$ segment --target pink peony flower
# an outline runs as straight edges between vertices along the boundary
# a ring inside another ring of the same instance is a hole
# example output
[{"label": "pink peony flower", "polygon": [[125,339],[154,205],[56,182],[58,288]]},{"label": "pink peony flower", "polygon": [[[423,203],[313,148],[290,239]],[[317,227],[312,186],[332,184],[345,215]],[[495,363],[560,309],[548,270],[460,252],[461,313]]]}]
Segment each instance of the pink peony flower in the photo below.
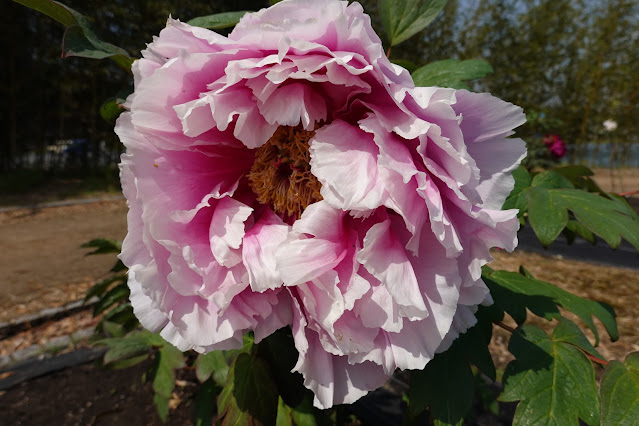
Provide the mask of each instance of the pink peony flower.
[{"label": "pink peony flower", "polygon": [[556,134],[548,134],[544,136],[543,141],[548,148],[552,156],[556,160],[558,160],[565,156],[567,152],[566,143]]},{"label": "pink peony flower", "polygon": [[499,210],[513,186],[511,172],[526,154],[523,141],[506,137],[525,120],[520,108],[488,95],[441,88],[415,88],[408,71],[390,63],[360,4],[325,0],[289,0],[245,16],[227,38],[171,19],[134,65],[135,89],[115,130],[127,148],[121,163],[122,187],[130,205],[127,234],[120,257],[130,269],[131,300],[140,322],[183,350],[207,351],[241,346],[242,333],[254,329],[256,342],[281,327],[291,324],[299,357],[296,369],[316,396],[315,405],[322,407],[351,402],[383,384],[396,369],[419,369],[475,322],[476,306],[491,299],[481,277],[481,266],[490,260],[490,247],[515,248],[518,223],[515,210]]}]

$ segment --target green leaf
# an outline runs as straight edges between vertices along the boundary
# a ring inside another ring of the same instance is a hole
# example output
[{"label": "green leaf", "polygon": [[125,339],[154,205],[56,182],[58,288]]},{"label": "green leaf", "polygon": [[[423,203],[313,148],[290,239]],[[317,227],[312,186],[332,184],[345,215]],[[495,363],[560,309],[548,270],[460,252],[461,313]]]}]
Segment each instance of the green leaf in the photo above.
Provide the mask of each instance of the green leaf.
[{"label": "green leaf", "polygon": [[576,177],[593,176],[594,172],[586,166],[580,165],[567,165],[553,168],[552,170],[562,175],[567,178]]},{"label": "green leaf", "polygon": [[116,282],[125,283],[127,282],[127,278],[126,274],[119,274],[107,278],[99,282],[91,287],[87,293],[84,300],[86,302],[90,299],[95,296],[100,297],[106,292],[110,285]]},{"label": "green leaf", "polygon": [[492,357],[488,347],[492,337],[493,323],[494,320],[502,320],[497,317],[494,307],[479,306],[478,310],[476,314],[477,319],[477,323],[458,338],[453,346],[460,346],[459,350],[466,354],[466,358],[489,378],[494,382],[496,379],[496,371]]},{"label": "green leaf", "polygon": [[275,426],[294,426],[292,415],[292,409],[285,404],[281,397],[279,397],[278,402],[278,407],[276,421]]},{"label": "green leaf", "polygon": [[589,230],[582,224],[572,219],[567,222],[566,228],[570,231],[584,239],[592,244],[596,244],[596,239],[593,233]]},{"label": "green leaf", "polygon": [[74,10],[60,3],[50,0],[14,0],[14,1],[32,9],[36,10],[50,17],[65,26],[66,30],[63,37],[62,50],[62,57],[75,56],[98,59],[109,58],[125,70],[130,71],[133,60],[125,50],[114,45],[100,40],[93,31],[86,17]]},{"label": "green leaf", "polygon": [[272,371],[274,380],[281,396],[286,404],[297,409],[304,399],[310,397],[312,401],[312,392],[303,385],[304,380],[301,374],[291,372],[297,361],[298,353],[294,345],[293,337],[290,328],[283,328],[268,336],[259,346],[260,354],[269,365]]},{"label": "green leaf", "polygon": [[512,336],[508,348],[517,358],[508,364],[503,378],[504,390],[500,397],[502,401],[521,401],[517,407],[513,423],[515,425],[547,424],[564,425],[579,425],[579,418],[590,425],[597,424],[599,416],[599,403],[593,366],[586,356],[576,347],[563,341],[553,332],[552,338],[539,328],[531,325],[525,325],[518,328]]},{"label": "green leaf", "polygon": [[111,306],[128,298],[130,294],[130,291],[127,284],[123,283],[113,288],[106,293],[96,304],[93,311],[93,315],[96,316]]},{"label": "green leaf", "polygon": [[154,393],[170,400],[175,384],[175,369],[185,367],[183,354],[175,347],[167,343],[166,345],[160,348],[156,354],[155,365],[152,374],[152,380]]},{"label": "green leaf", "polygon": [[128,302],[117,306],[107,312],[103,317],[103,319],[116,323],[121,324],[127,321],[132,317],[135,317],[131,304]]},{"label": "green leaf", "polygon": [[155,393],[153,397],[153,401],[159,416],[163,423],[167,421],[169,410],[169,398],[165,397],[162,395]]},{"label": "green leaf", "polygon": [[221,386],[223,386],[227,378],[229,367],[223,353],[219,351],[214,351],[207,354],[200,354],[195,362],[195,369],[197,378],[201,382],[206,382],[212,374],[214,381]]},{"label": "green leaf", "polygon": [[558,236],[568,223],[569,217],[567,210],[560,205],[553,197],[551,192],[541,187],[533,187],[527,192],[528,202],[528,215],[530,223],[538,239],[544,247],[548,247]]},{"label": "green leaf", "polygon": [[108,336],[117,337],[122,337],[126,334],[126,330],[124,328],[122,324],[120,324],[106,320],[102,320],[100,323],[102,329]]},{"label": "green leaf", "polygon": [[118,259],[115,265],[111,268],[110,272],[117,272],[126,271],[128,268],[124,265],[122,261]]},{"label": "green leaf", "polygon": [[569,231],[575,232],[590,241],[594,239],[588,234],[590,232],[600,237],[613,248],[617,248],[621,242],[622,236],[639,251],[639,215],[628,205],[626,201],[612,195],[608,197],[566,186],[571,183],[564,178],[557,179],[558,173],[545,174],[536,181],[538,174],[533,181],[533,186],[527,192],[527,204],[529,220],[536,234],[542,243],[546,246],[550,244],[568,224],[568,211],[583,228],[572,225]]},{"label": "green leaf", "polygon": [[553,339],[556,341],[560,341],[571,344],[579,348],[585,352],[596,357],[603,359],[602,355],[596,350],[578,326],[571,321],[565,318],[560,318],[558,323],[553,332]]},{"label": "green leaf", "polygon": [[530,186],[535,187],[540,187],[549,189],[562,188],[574,188],[571,182],[559,173],[555,171],[551,170],[547,170],[535,175]]},{"label": "green leaf", "polygon": [[625,361],[625,365],[618,361],[612,361],[607,365],[601,380],[600,390],[601,406],[601,426],[635,425],[639,415],[639,351],[628,355]]},{"label": "green leaf", "polygon": [[505,201],[503,208],[505,210],[514,208],[519,209],[518,216],[522,216],[527,210],[527,192],[531,185],[532,181],[532,177],[525,167],[520,166],[513,171],[512,175],[515,181],[513,189]]},{"label": "green leaf", "polygon": [[436,355],[434,359],[429,362],[423,370],[416,370],[411,372],[411,386],[409,392],[409,411],[414,415],[418,414],[428,407],[435,425],[458,425],[462,424],[464,417],[471,407],[474,387],[474,378],[469,365],[462,351],[451,348],[444,352]]},{"label": "green leaf", "polygon": [[496,306],[509,313],[519,325],[525,322],[527,309],[536,315],[549,320],[561,318],[558,305],[573,313],[583,320],[591,330],[595,337],[596,345],[599,341],[599,335],[592,318],[594,316],[601,321],[613,341],[618,340],[618,331],[614,311],[606,304],[581,298],[544,281],[534,279],[515,272],[500,271],[483,274],[484,281],[491,291]]},{"label": "green leaf", "polygon": [[115,253],[120,254],[122,246],[120,241],[112,239],[104,238],[97,238],[99,239],[94,239],[81,245],[82,248],[95,248],[97,249],[86,254],[87,255],[94,255],[110,253]]},{"label": "green leaf", "polygon": [[109,348],[105,354],[102,362],[106,365],[112,362],[144,355],[148,357],[151,347],[146,343],[135,338],[123,337],[116,338],[104,339],[98,342],[100,344],[104,344]]},{"label": "green leaf", "polygon": [[625,207],[617,202],[595,194],[578,190],[564,189],[565,190],[550,190],[561,205],[572,212],[576,220],[583,224],[586,228],[606,241],[611,247],[615,248],[619,246],[622,237],[632,244],[639,251],[639,221],[625,211]]},{"label": "green leaf", "polygon": [[144,361],[149,358],[149,354],[143,354],[129,358],[111,362],[106,367],[116,370],[123,369],[127,369]]},{"label": "green leaf", "polygon": [[479,79],[488,74],[493,72],[492,67],[485,60],[475,59],[460,61],[452,59],[433,62],[414,71],[412,75],[415,85],[423,87],[435,86],[469,90],[469,86],[463,81]]},{"label": "green leaf", "polygon": [[101,106],[99,111],[102,118],[109,124],[114,125],[116,121],[119,116],[124,110],[123,104],[125,100],[122,98],[117,97],[113,97],[106,100]]},{"label": "green leaf", "polygon": [[257,423],[266,425],[275,424],[277,418],[278,396],[267,365],[264,361],[245,352],[241,352],[235,359],[229,370],[227,381],[218,398],[218,414],[222,425],[252,425]]},{"label": "green leaf", "polygon": [[406,40],[425,28],[434,20],[447,2],[447,0],[379,0],[379,10],[383,25],[388,36],[391,46],[396,45]]},{"label": "green leaf", "polygon": [[216,406],[215,398],[220,389],[218,385],[212,380],[207,380],[198,387],[194,402],[195,426],[211,426]]},{"label": "green leaf", "polygon": [[265,424],[274,424],[277,415],[278,397],[275,385],[270,374],[268,365],[262,360],[245,353],[241,353],[235,361],[234,370],[234,395],[239,409],[250,413]]},{"label": "green leaf", "polygon": [[194,18],[187,22],[189,25],[212,29],[221,29],[235,26],[248,11],[238,11],[236,12],[227,12]]}]

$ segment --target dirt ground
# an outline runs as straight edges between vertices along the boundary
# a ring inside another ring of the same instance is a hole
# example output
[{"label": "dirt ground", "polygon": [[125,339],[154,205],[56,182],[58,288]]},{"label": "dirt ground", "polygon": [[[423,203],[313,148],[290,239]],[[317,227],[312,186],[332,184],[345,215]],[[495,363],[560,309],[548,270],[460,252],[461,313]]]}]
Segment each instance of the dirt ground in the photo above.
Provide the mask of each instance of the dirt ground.
[{"label": "dirt ground", "polygon": [[[639,169],[633,168],[605,169],[599,168],[593,170],[595,174],[595,179],[603,189],[609,192],[622,193],[627,193],[639,191]],[[633,195],[639,198],[639,192]]]},{"label": "dirt ground", "polygon": [[124,200],[41,209],[29,209],[0,213],[0,272],[0,323],[27,313],[33,313],[48,307],[57,306],[82,298],[90,286],[98,279],[106,275],[115,262],[115,257],[111,255],[85,256],[90,250],[79,247],[84,243],[92,239],[103,237],[121,239],[126,235],[126,206]]},{"label": "dirt ground", "polygon": [[[140,380],[152,364],[148,361],[129,369],[123,370],[110,370],[102,368],[96,368],[91,364],[81,365],[63,370],[22,383],[0,396],[1,423],[7,425],[113,425],[126,426],[163,425],[153,405],[153,389],[151,383],[145,383]],[[171,408],[166,424],[174,426],[193,425],[193,398],[197,380],[192,371],[182,370],[179,374],[170,404]]]}]

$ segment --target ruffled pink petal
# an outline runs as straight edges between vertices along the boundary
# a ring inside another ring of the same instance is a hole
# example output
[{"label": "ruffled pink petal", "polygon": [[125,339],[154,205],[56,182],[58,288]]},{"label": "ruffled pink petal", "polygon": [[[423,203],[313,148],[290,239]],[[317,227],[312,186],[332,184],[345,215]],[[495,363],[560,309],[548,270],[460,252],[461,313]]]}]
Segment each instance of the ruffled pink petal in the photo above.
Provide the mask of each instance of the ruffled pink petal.
[{"label": "ruffled pink petal", "polygon": [[245,225],[244,223],[254,210],[252,208],[230,197],[223,197],[217,204],[211,219],[209,229],[209,238],[211,250],[216,261],[221,265],[229,267],[234,266],[242,260],[242,255],[239,249],[245,233]]},{"label": "ruffled pink petal", "polygon": [[372,210],[383,204],[384,188],[379,181],[377,163],[378,150],[374,143],[371,135],[342,121],[336,121],[318,130],[311,141],[309,150],[311,157],[310,163],[312,172],[322,184],[321,194],[328,203],[333,207],[345,210]]},{"label": "ruffled pink petal", "polygon": [[380,281],[392,296],[396,303],[400,306],[399,310],[401,315],[411,320],[417,320],[425,318],[429,314],[422,297],[415,273],[403,246],[391,229],[391,220],[387,220],[372,226],[367,233],[363,242],[363,248],[357,254],[358,261],[376,278]]},{"label": "ruffled pink petal", "polygon": [[325,351],[316,333],[307,329],[307,322],[301,311],[298,302],[294,300],[293,321],[293,333],[296,347],[299,353],[298,362],[293,370],[302,373],[304,377],[304,385],[315,393],[314,405],[319,408],[329,408],[335,404],[352,403],[370,391],[382,385],[388,378],[383,369],[371,362],[365,362],[354,365],[349,364],[347,356],[335,356]]},{"label": "ruffled pink petal", "polygon": [[274,289],[282,285],[282,280],[279,272],[276,267],[275,251],[287,238],[290,227],[287,225],[269,209],[266,209],[265,213],[251,229],[243,236],[242,259],[249,275],[249,282],[253,291],[262,292],[268,289]]}]

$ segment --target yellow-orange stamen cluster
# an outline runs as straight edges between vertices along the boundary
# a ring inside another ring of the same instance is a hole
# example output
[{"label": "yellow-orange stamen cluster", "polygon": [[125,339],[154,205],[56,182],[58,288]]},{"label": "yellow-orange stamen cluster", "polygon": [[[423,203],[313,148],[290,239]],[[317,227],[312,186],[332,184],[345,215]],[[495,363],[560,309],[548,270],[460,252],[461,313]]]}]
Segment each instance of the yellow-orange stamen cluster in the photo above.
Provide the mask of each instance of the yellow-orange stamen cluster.
[{"label": "yellow-orange stamen cluster", "polygon": [[298,218],[307,206],[322,199],[320,193],[321,185],[317,179],[310,171],[310,158],[308,141],[314,136],[315,132],[305,130],[299,125],[295,127],[287,126],[279,126],[273,135],[263,146],[256,150],[254,164],[247,175],[252,189],[260,203],[270,205],[276,213]]}]

